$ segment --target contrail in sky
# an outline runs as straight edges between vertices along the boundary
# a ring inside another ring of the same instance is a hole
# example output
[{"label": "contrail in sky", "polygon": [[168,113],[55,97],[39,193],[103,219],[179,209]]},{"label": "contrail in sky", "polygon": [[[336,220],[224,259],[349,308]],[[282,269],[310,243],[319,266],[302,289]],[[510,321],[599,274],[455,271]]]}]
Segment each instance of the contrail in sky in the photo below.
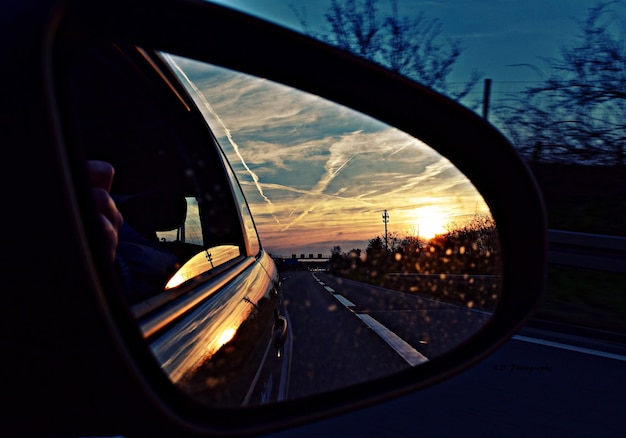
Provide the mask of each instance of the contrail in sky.
[{"label": "contrail in sky", "polygon": [[[318,182],[311,192],[317,198],[317,202],[316,202],[305,209],[294,219],[280,230],[282,231],[286,231],[302,220],[319,205],[324,201],[319,199],[319,196],[322,195],[333,179],[352,161],[356,154],[352,154],[351,156],[340,163],[337,159],[332,163],[330,163],[331,159],[328,160],[326,167],[326,173]],[[293,216],[296,211],[295,209],[289,214],[289,218]],[[332,168],[337,165],[335,169]]]},{"label": "contrail in sky", "polygon": [[185,73],[172,58],[168,56],[171,63],[194,91],[200,99],[205,107],[211,114],[224,130],[226,136],[247,172],[250,174],[258,191],[261,196],[270,207],[270,213],[274,218],[277,224],[281,223],[274,213],[274,207],[271,201],[264,193],[259,181],[258,177],[248,166],[240,152],[238,144],[234,140],[230,131],[225,124],[206,99],[203,94],[191,80],[187,76]]}]

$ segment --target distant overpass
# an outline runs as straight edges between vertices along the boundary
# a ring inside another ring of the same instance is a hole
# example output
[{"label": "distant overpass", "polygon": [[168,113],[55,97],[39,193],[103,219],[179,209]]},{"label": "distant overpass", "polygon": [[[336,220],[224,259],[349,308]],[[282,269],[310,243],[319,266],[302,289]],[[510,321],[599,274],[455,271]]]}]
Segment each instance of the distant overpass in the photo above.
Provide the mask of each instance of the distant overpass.
[{"label": "distant overpass", "polygon": [[287,257],[278,255],[272,255],[273,258],[279,270],[308,270],[313,269],[326,270],[330,268],[330,256],[325,256],[322,254],[293,254]]}]

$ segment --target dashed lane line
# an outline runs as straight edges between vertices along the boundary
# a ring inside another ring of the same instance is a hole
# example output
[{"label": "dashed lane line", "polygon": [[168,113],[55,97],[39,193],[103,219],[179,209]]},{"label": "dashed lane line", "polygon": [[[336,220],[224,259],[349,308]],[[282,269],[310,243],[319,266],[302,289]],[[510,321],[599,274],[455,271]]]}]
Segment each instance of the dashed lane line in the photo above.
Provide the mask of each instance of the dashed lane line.
[{"label": "dashed lane line", "polygon": [[516,340],[560,349],[572,351],[585,354],[617,360],[626,362],[626,356],[602,351],[575,346],[558,342],[549,341],[541,339],[534,338],[518,335],[516,335],[511,338]]},{"label": "dashed lane line", "polygon": [[348,308],[356,306],[354,304],[343,296],[339,294],[333,294],[336,299],[346,307]]},{"label": "dashed lane line", "polygon": [[427,362],[428,358],[415,349],[409,344],[379,322],[367,314],[355,314],[364,322],[400,355],[409,365],[414,366]]},{"label": "dashed lane line", "polygon": [[[428,358],[422,354],[401,338],[382,324],[368,314],[362,314],[353,311],[354,314],[358,317],[383,340],[389,345],[411,366],[415,366],[428,361]],[[352,302],[340,294],[336,293],[335,290],[321,282],[314,274],[313,276],[316,281],[335,297],[339,302],[352,311],[351,308],[355,306]]]}]

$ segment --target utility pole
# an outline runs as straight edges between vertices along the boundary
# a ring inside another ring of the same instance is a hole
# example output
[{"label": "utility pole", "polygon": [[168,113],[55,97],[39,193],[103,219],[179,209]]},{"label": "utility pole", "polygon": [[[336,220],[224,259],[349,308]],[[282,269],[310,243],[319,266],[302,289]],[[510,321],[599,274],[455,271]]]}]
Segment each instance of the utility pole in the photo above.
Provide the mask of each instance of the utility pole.
[{"label": "utility pole", "polygon": [[491,79],[487,78],[484,83],[483,107],[483,117],[486,121],[488,118],[489,107],[491,88]]},{"label": "utility pole", "polygon": [[389,220],[389,216],[387,212],[387,210],[384,210],[382,217],[385,227],[385,247],[387,252],[389,251],[388,244],[388,236],[387,225]]}]

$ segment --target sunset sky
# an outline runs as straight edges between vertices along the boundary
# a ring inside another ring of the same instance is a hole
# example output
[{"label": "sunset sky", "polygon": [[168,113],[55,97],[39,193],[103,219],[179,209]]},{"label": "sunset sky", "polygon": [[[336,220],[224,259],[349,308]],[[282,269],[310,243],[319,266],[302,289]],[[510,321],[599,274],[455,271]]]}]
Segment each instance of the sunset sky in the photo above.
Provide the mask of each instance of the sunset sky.
[{"label": "sunset sky", "polygon": [[248,200],[264,246],[272,254],[288,256],[292,254],[329,254],[332,247],[339,244],[344,252],[356,248],[365,249],[369,239],[384,235],[383,211],[389,214],[388,231],[430,238],[436,233],[443,233],[447,224],[461,222],[478,214],[489,213],[482,198],[464,176],[445,159],[416,139],[376,121],[320,98],[260,79],[179,58],[172,58],[184,82],[201,94],[197,102],[229,158]]}]

